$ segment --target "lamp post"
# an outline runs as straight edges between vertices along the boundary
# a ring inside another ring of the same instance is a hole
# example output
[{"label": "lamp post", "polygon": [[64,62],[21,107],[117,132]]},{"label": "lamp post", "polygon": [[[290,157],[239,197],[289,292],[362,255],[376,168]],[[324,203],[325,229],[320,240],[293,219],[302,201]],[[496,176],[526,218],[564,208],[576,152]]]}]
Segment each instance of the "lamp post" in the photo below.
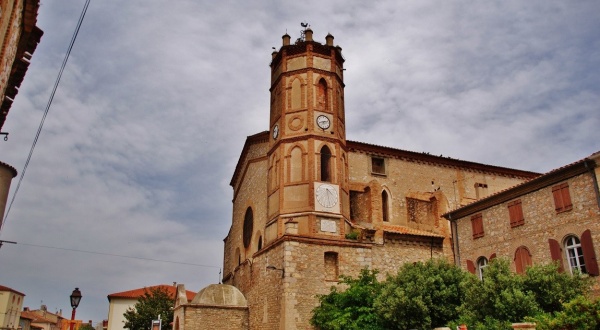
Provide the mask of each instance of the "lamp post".
[{"label": "lamp post", "polygon": [[79,289],[75,287],[75,289],[70,296],[70,301],[72,309],[71,321],[70,326],[70,330],[73,330],[76,309],[78,306],[82,297],[82,295]]}]

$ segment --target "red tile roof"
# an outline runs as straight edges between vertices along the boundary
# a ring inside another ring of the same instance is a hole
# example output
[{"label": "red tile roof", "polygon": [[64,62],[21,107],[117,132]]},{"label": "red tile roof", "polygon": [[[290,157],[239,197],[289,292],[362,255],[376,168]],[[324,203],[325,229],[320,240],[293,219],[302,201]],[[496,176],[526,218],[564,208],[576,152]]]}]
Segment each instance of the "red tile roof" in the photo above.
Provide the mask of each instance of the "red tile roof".
[{"label": "red tile roof", "polygon": [[458,219],[467,215],[475,213],[492,206],[496,205],[551,185],[569,178],[589,171],[598,166],[594,158],[600,156],[600,151],[598,151],[588,157],[578,160],[574,162],[552,170],[537,177],[529,179],[523,182],[490,195],[463,206],[458,207],[442,215],[444,217],[450,220]]},{"label": "red tile roof", "polygon": [[[159,285],[147,287],[140,288],[132,290],[126,291],[110,294],[107,297],[109,301],[113,298],[124,298],[135,299],[139,298],[143,296],[147,290],[155,289],[159,288],[165,291],[170,295],[175,297],[176,293],[176,287],[172,285],[166,285],[162,284],[164,285]],[[188,301],[192,301],[196,294],[196,292],[186,290],[186,294]]]},{"label": "red tile roof", "polygon": [[422,236],[444,238],[444,236],[439,234],[411,228],[403,226],[395,225],[382,225],[382,229],[386,232],[402,234],[420,236]]},{"label": "red tile roof", "polygon": [[7,291],[12,292],[19,295],[24,296],[26,295],[13,289],[5,286],[0,285],[0,291]]}]

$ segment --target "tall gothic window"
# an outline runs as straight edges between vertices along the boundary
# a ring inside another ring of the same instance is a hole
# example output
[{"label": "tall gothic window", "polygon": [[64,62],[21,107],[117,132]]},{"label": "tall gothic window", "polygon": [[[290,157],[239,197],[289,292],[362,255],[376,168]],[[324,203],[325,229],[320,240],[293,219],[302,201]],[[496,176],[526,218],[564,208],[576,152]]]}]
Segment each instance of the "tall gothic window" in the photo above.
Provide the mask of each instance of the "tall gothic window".
[{"label": "tall gothic window", "polygon": [[382,214],[384,223],[389,221],[389,207],[388,194],[384,189],[382,192]]},{"label": "tall gothic window", "polygon": [[331,153],[330,149],[326,146],[322,146],[320,153],[321,169],[321,181],[327,182],[331,182]]},{"label": "tall gothic window", "polygon": [[324,79],[320,79],[320,80],[317,87],[318,87],[317,92],[317,105],[318,109],[324,110],[328,110],[328,105],[327,107],[328,102],[327,87],[326,81]]},{"label": "tall gothic window", "polygon": [[243,243],[245,248],[248,248],[250,245],[253,229],[253,212],[251,207],[248,207],[246,212],[245,214],[243,226]]}]

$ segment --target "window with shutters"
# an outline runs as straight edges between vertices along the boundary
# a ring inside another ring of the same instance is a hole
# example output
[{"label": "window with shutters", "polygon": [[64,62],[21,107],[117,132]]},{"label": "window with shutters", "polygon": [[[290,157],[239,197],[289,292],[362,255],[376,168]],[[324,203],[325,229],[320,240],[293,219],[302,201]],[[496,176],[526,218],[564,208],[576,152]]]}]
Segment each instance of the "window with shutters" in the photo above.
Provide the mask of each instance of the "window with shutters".
[{"label": "window with shutters", "polygon": [[484,277],[484,269],[488,266],[488,262],[487,258],[483,257],[480,257],[477,261],[477,275],[481,281]]},{"label": "window with shutters", "polygon": [[521,200],[520,199],[508,203],[509,216],[510,220],[511,227],[515,227],[520,226],[524,224],[524,218],[521,204]]},{"label": "window with shutters", "polygon": [[583,251],[581,243],[578,237],[574,235],[571,235],[566,238],[564,243],[566,256],[569,266],[571,273],[587,273]]},{"label": "window with shutters", "polygon": [[386,174],[385,167],[385,158],[373,157],[371,159],[371,170],[372,174],[384,175]]},{"label": "window with shutters", "polygon": [[570,196],[569,188],[568,183],[562,183],[562,184],[554,186],[552,189],[553,196],[555,205],[555,209],[557,213],[568,211],[572,209],[572,204]]},{"label": "window with shutters", "polygon": [[479,238],[484,236],[484,231],[482,218],[482,214],[480,213],[471,217],[472,231],[473,237],[474,239]]},{"label": "window with shutters", "polygon": [[522,247],[517,248],[514,259],[516,271],[519,274],[524,274],[526,268],[532,265],[532,259],[531,254],[528,249],[524,246],[520,246]]}]

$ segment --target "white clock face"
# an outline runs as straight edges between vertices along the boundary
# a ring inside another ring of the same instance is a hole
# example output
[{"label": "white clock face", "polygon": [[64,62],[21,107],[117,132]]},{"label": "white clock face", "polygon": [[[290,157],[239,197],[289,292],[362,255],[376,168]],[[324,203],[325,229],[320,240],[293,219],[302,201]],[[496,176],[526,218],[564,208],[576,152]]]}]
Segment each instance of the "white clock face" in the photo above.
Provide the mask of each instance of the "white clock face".
[{"label": "white clock face", "polygon": [[338,201],[338,194],[336,188],[331,185],[327,184],[322,184],[317,188],[316,193],[316,198],[319,204],[321,204],[323,207],[330,208],[334,207]]},{"label": "white clock face", "polygon": [[279,128],[277,124],[273,127],[273,139],[277,139],[279,134]]},{"label": "white clock face", "polygon": [[328,117],[324,115],[319,115],[316,120],[317,124],[320,128],[324,130],[329,128],[330,126],[330,121]]}]

